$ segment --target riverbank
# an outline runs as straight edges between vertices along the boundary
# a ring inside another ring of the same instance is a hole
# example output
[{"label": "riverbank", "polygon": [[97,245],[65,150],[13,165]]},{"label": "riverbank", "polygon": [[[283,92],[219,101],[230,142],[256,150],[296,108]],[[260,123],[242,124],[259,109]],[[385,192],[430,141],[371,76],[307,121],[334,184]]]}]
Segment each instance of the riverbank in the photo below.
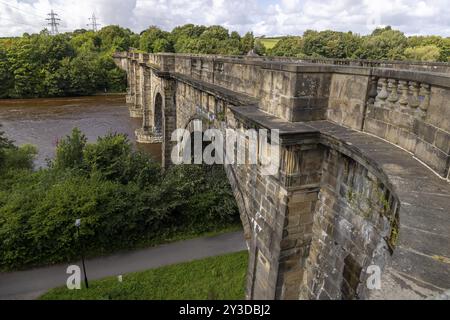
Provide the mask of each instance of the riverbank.
[{"label": "riverbank", "polygon": [[0,106],[16,105],[27,104],[36,105],[43,104],[43,106],[56,105],[64,105],[71,101],[84,101],[87,103],[90,101],[95,103],[99,99],[95,99],[100,97],[105,99],[110,98],[114,101],[119,101],[125,105],[125,100],[126,92],[110,93],[103,93],[99,92],[99,93],[91,95],[85,96],[75,96],[53,97],[31,98],[10,98],[0,99]]},{"label": "riverbank", "polygon": [[0,99],[0,123],[8,138],[15,141],[16,145],[32,144],[36,146],[39,152],[35,162],[36,167],[46,167],[47,163],[46,159],[53,159],[57,142],[70,133],[75,126],[84,132],[89,142],[95,142],[97,137],[105,135],[110,132],[124,133],[128,136],[130,141],[141,150],[148,152],[157,162],[161,157],[160,145],[140,145],[135,143],[134,131],[141,127],[142,123],[140,119],[129,118],[129,112],[123,95],[94,96],[65,98],[13,99]]}]

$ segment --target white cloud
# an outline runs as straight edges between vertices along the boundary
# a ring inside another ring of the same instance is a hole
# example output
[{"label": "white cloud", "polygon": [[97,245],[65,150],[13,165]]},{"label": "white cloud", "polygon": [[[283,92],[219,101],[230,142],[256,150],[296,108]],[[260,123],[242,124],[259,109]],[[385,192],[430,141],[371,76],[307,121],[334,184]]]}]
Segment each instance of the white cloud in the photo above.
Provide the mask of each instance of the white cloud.
[{"label": "white cloud", "polygon": [[302,34],[306,29],[352,31],[367,35],[375,25],[391,25],[409,34],[434,34],[450,36],[450,7],[447,0],[284,0],[95,0],[0,0],[0,36],[20,35],[24,32],[37,32],[45,25],[46,14],[52,9],[62,18],[60,31],[67,31],[79,28],[87,28],[88,19],[94,12],[102,25],[117,24],[128,27],[138,33],[150,25],[157,25],[168,31],[178,25],[188,23],[212,25],[219,24],[242,33],[250,30],[259,35],[264,34],[269,35]]}]

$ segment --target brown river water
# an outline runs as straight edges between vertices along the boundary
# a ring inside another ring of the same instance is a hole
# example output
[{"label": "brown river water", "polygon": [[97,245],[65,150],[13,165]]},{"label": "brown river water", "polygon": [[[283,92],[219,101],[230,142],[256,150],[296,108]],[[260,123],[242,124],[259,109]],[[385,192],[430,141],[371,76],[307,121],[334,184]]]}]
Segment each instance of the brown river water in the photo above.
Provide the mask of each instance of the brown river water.
[{"label": "brown river water", "polygon": [[79,97],[73,98],[17,99],[0,99],[0,123],[8,138],[14,140],[16,145],[31,144],[38,146],[39,153],[35,162],[37,168],[46,166],[46,159],[54,157],[57,141],[69,134],[74,127],[78,127],[86,136],[89,142],[95,142],[98,136],[102,136],[110,132],[126,133],[135,147],[148,153],[159,162],[161,159],[160,144],[139,144],[135,142],[134,133],[135,129],[139,128],[142,120],[130,118],[124,95],[106,96]]}]

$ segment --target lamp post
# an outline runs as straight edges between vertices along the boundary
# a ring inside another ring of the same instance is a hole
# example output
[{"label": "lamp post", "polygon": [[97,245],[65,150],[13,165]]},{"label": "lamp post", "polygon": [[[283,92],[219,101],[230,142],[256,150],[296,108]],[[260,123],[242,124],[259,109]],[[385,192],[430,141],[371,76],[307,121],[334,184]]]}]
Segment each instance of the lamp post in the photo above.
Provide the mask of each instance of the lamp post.
[{"label": "lamp post", "polygon": [[77,233],[78,239],[81,244],[80,246],[81,250],[81,256],[83,271],[84,275],[84,279],[86,288],[88,288],[88,282],[85,265],[84,252],[84,246],[83,242],[80,238],[80,233],[81,219],[76,219],[75,224],[76,229],[77,227]]}]

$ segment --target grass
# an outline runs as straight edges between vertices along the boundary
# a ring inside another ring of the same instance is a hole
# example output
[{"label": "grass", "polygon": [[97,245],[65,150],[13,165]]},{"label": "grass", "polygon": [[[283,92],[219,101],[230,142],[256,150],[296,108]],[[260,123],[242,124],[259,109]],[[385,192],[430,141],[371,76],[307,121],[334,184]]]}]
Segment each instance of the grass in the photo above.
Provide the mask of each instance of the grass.
[{"label": "grass", "polygon": [[260,40],[262,44],[263,44],[266,49],[272,49],[281,38],[261,38]]},{"label": "grass", "polygon": [[171,265],[141,272],[127,274],[122,277],[121,283],[116,276],[89,282],[89,289],[70,290],[65,287],[55,288],[42,295],[39,299],[44,300],[186,300],[190,299],[230,300],[237,300],[244,299],[248,254],[246,251],[219,256],[178,264]]}]

